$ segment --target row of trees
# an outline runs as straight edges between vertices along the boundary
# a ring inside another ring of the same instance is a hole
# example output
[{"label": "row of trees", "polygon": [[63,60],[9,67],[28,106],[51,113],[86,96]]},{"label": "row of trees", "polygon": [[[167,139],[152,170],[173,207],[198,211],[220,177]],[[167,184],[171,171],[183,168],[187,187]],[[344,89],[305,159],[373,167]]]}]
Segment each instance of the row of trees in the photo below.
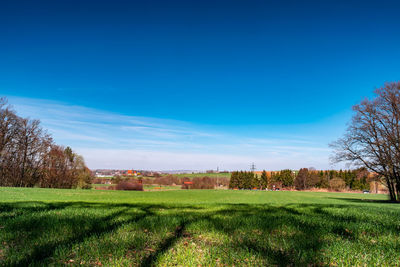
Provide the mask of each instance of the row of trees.
[{"label": "row of trees", "polygon": [[263,190],[263,189],[272,188],[275,184],[275,187],[279,188],[283,186],[284,187],[292,187],[294,182],[294,176],[293,171],[289,170],[283,170],[278,172],[269,172],[263,171],[260,176],[252,172],[240,171],[232,172],[230,181],[229,188],[247,189],[251,189],[255,188]]},{"label": "row of trees", "polygon": [[307,168],[303,168],[299,170],[299,171],[294,181],[294,185],[296,189],[301,190],[313,188],[343,189],[347,188],[351,190],[369,190],[370,186],[370,182],[377,178],[375,176],[364,168],[353,170],[346,170],[342,171],[332,170],[324,171],[308,170]]},{"label": "row of trees", "polygon": [[364,168],[353,170],[338,171],[334,170],[324,171],[308,170],[307,168],[303,168],[298,171],[299,172],[288,169],[274,172],[269,172],[263,171],[260,176],[251,172],[242,171],[232,172],[230,181],[229,188],[248,189],[256,188],[260,190],[274,187],[279,188],[295,188],[299,190],[302,190],[314,188],[322,188],[338,190],[344,189],[359,190],[369,189],[369,183],[374,177]]},{"label": "row of trees", "polygon": [[241,171],[231,172],[231,178],[229,184],[229,188],[247,189],[251,189],[255,187],[263,189],[263,188],[267,188],[268,184],[268,182],[266,176],[261,177],[265,180],[258,179],[260,178],[252,172]]},{"label": "row of trees", "polygon": [[15,111],[9,106],[5,98],[0,98],[0,186],[31,187],[36,186],[50,188],[89,188],[91,185],[92,174],[85,164],[83,158],[75,153],[68,147],[64,149],[63,147],[55,144],[52,138],[41,126],[39,120],[32,120],[28,118],[23,118],[17,115]]}]

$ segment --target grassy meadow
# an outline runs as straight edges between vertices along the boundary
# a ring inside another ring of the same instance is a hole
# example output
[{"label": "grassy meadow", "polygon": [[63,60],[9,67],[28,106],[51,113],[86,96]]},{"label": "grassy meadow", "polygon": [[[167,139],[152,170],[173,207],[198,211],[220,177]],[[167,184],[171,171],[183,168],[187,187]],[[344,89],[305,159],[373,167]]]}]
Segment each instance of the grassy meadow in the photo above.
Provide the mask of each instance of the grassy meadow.
[{"label": "grassy meadow", "polygon": [[87,266],[148,266],[161,265],[197,266],[201,265],[212,266],[297,265],[374,265],[397,266],[400,261],[400,205],[385,202],[387,196],[343,193],[238,191],[226,190],[180,190],[143,192],[98,190],[72,190],[29,188],[0,188],[0,266],[82,265]]},{"label": "grassy meadow", "polygon": [[[225,174],[225,172],[223,173],[190,173],[178,174],[174,174],[172,175],[180,178],[189,177],[187,178],[203,177],[208,176],[206,177],[215,178],[229,178],[231,177],[231,173],[227,172]],[[162,176],[166,176],[169,174],[165,174]]]}]

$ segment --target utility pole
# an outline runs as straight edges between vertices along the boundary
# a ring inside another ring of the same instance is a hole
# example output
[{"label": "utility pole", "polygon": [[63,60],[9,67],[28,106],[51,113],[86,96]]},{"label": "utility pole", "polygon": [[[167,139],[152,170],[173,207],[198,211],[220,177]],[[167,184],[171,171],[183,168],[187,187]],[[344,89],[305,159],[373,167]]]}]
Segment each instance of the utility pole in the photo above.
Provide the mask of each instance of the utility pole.
[{"label": "utility pole", "polygon": [[217,166],[216,176],[217,184],[217,190],[219,187],[218,178],[219,170],[219,166]]},{"label": "utility pole", "polygon": [[253,162],[250,168],[253,173],[255,171],[256,167],[254,163],[255,162]]}]

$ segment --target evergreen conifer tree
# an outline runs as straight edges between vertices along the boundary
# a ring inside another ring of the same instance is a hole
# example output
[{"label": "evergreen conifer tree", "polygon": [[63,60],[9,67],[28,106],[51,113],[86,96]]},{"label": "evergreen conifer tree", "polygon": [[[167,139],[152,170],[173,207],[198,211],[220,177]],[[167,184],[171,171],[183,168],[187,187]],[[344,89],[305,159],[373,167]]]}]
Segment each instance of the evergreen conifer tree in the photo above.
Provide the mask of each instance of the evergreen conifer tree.
[{"label": "evergreen conifer tree", "polygon": [[268,188],[268,179],[267,174],[265,170],[263,170],[263,171],[260,178],[261,190]]}]

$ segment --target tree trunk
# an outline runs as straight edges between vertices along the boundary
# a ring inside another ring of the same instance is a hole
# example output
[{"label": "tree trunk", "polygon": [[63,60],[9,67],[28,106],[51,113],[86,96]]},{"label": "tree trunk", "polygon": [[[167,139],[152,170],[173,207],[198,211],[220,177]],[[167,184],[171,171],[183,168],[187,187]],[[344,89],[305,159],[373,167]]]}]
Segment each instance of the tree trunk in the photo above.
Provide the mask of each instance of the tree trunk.
[{"label": "tree trunk", "polygon": [[397,181],[395,186],[396,188],[396,193],[394,194],[396,194],[395,198],[396,196],[396,201],[400,201],[400,183],[397,183]]},{"label": "tree trunk", "polygon": [[385,176],[386,181],[388,189],[389,189],[390,200],[392,201],[396,201],[396,196],[394,191],[394,187],[393,185],[390,177],[387,177]]}]

